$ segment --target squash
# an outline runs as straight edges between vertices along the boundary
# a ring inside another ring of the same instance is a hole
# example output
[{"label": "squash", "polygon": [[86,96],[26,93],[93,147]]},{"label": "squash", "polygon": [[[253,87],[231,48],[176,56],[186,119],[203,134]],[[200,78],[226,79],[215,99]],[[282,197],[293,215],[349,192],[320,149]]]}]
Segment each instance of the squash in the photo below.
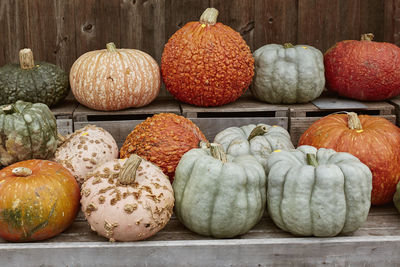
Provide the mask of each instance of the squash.
[{"label": "squash", "polygon": [[70,81],[72,91],[75,97],[81,104],[93,109],[106,111],[119,110],[134,107],[141,107],[147,105],[155,99],[159,93],[161,83],[160,72],[157,62],[149,55],[141,51],[133,49],[116,49],[115,43],[107,43],[106,49],[91,51],[84,54],[75,61],[70,71]]},{"label": "squash", "polygon": [[396,208],[400,213],[400,182],[399,182],[396,187],[396,191],[393,198],[393,199],[394,204]]},{"label": "squash", "polygon": [[0,106],[0,165],[7,166],[16,162],[34,158],[37,159],[49,159],[54,156],[57,146],[57,130],[56,119],[50,110],[45,104],[39,103],[34,104],[22,101],[18,101],[14,104],[4,105]]},{"label": "squash", "polygon": [[0,68],[0,105],[12,104],[19,100],[36,103],[43,103],[49,106],[53,106],[59,103],[65,99],[69,92],[69,82],[67,73],[57,66],[53,64],[45,62],[34,62],[33,54],[30,48],[20,50],[19,54],[20,64],[9,64]]},{"label": "squash", "polygon": [[176,215],[183,224],[192,231],[201,235],[219,238],[229,238],[246,233],[258,223],[264,212],[266,200],[266,177],[264,169],[252,155],[243,155],[235,157],[225,154],[220,144],[211,143],[210,148],[205,147],[191,150],[184,154],[177,167],[173,187],[176,201],[175,206]]},{"label": "squash", "polygon": [[155,234],[163,228],[168,222],[173,212],[174,200],[174,196],[171,185],[168,178],[158,167],[136,155],[132,155],[127,159],[115,159],[107,162],[99,166],[88,178],[82,186],[82,200],[81,198],[82,210],[93,231],[107,238],[111,241],[133,241],[145,239]]},{"label": "squash", "polygon": [[141,157],[152,162],[161,168],[166,175],[168,175],[172,183],[174,177],[175,169],[184,153],[193,148],[197,148],[200,141],[207,141],[204,135],[195,124],[188,119],[178,115],[170,113],[160,113],[148,118],[143,122],[137,125],[131,133],[127,137],[120,151],[120,157],[124,158],[128,157],[132,154],[136,154]]},{"label": "squash", "polygon": [[36,241],[50,238],[64,231],[74,220],[79,208],[79,202],[80,196],[79,187],[71,173],[59,164],[48,160],[38,160],[34,159],[16,163],[5,168],[0,171],[0,237],[9,241],[18,242]]},{"label": "squash", "polygon": [[343,41],[338,43],[327,51],[324,57],[326,83],[326,87],[342,96],[354,99],[366,101],[378,101],[391,98],[400,94],[400,48],[394,44],[382,42],[373,42],[373,34],[362,34],[361,41],[351,40]]},{"label": "squash", "polygon": [[323,147],[333,149],[339,152],[347,152],[355,156],[368,166],[372,172],[373,176],[372,204],[377,205],[381,205],[391,202],[396,189],[396,185],[400,178],[400,129],[384,118],[376,116],[361,115],[359,116],[353,112],[346,114],[333,114],[322,118],[314,123],[304,132],[299,141],[299,145],[310,145],[319,148]]},{"label": "squash", "polygon": [[366,221],[371,203],[372,174],[368,167],[351,154],[342,152],[338,153],[331,149],[319,149],[309,146],[300,146],[296,150],[276,152],[272,153],[268,162],[268,176],[267,195],[268,213],[276,225],[283,230],[299,236],[318,236],[322,237],[333,236],[343,233],[349,233],[355,231]]},{"label": "squash", "polygon": [[199,21],[188,23],[171,36],[164,48],[161,61],[161,69],[163,80],[167,89],[174,97],[183,102],[198,106],[220,106],[234,101],[238,98],[246,91],[250,84],[254,73],[254,61],[250,49],[239,33],[228,26],[217,22],[218,11],[214,8],[207,8],[202,15]]},{"label": "squash", "polygon": [[92,171],[98,166],[108,161],[118,158],[118,147],[115,140],[110,133],[99,127],[92,125],[88,125],[67,136],[61,145],[57,148],[54,160],[62,165],[72,173],[80,186],[84,181],[87,174]]},{"label": "squash", "polygon": [[265,45],[256,50],[253,54],[255,61],[255,74],[252,86],[250,90],[254,97],[262,101],[275,104],[283,104],[305,103],[313,100],[320,96],[325,86],[325,79],[323,57],[321,51],[311,46],[305,45],[298,45],[294,46],[289,43],[282,45],[273,44]]},{"label": "squash", "polygon": [[290,139],[290,135],[284,128],[275,125],[271,126],[264,124],[253,125],[255,124],[250,124],[240,127],[230,127],[218,133],[214,139],[214,143],[218,143],[221,144],[225,152],[233,156],[237,156],[246,154],[250,154],[254,156],[265,169],[266,167],[269,155],[275,150],[282,149],[282,150],[293,149],[294,147]]}]

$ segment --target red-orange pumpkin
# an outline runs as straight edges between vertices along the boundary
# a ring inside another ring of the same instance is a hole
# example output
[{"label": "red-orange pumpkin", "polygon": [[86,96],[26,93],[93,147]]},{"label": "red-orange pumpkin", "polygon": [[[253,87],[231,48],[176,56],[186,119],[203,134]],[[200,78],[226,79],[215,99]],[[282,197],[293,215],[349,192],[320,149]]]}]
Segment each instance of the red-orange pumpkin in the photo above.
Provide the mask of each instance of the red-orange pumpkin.
[{"label": "red-orange pumpkin", "polygon": [[198,22],[189,22],[174,34],[169,40],[164,49],[161,62],[162,77],[168,91],[180,101],[199,106],[217,106],[232,102],[244,93],[250,84],[254,73],[254,60],[250,50],[246,43],[238,32],[227,26],[217,22],[218,11],[213,8],[207,8]]},{"label": "red-orange pumpkin", "polygon": [[61,165],[55,162],[44,160],[38,160],[34,159],[16,163],[5,168],[0,171],[0,237],[7,240],[15,242],[22,242],[42,240],[55,236],[65,230],[73,221],[78,211],[80,196],[79,187],[75,179],[71,173]]},{"label": "red-orange pumpkin", "polygon": [[120,157],[124,158],[128,157],[132,154],[136,154],[152,162],[161,168],[164,173],[169,176],[172,183],[176,167],[184,153],[193,148],[198,148],[200,141],[207,141],[204,135],[195,124],[188,119],[178,115],[170,113],[160,113],[148,118],[143,122],[136,126],[126,139],[120,151]]},{"label": "red-orange pumpkin", "polygon": [[314,123],[304,132],[299,141],[299,145],[310,145],[319,148],[331,148],[339,152],[347,152],[352,154],[360,159],[365,164],[369,167],[373,175],[373,186],[371,200],[372,204],[379,205],[391,202],[396,189],[396,185],[400,178],[400,129],[384,118],[375,116],[362,115],[358,116],[351,112],[346,115],[342,114],[335,114],[324,117]]}]

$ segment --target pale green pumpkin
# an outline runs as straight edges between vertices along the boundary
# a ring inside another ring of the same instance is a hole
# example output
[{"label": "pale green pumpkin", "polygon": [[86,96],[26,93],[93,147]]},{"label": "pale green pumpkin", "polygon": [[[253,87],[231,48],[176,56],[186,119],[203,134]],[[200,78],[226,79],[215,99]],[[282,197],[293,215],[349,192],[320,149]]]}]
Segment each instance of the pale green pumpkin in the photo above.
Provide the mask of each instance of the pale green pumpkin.
[{"label": "pale green pumpkin", "polygon": [[252,94],[258,99],[265,102],[277,104],[282,103],[289,104],[309,102],[321,95],[325,85],[325,79],[323,57],[321,51],[311,46],[303,45],[294,46],[290,44],[281,45],[273,44],[269,44],[259,48],[253,54],[255,61],[255,74],[251,90]]},{"label": "pale green pumpkin", "polygon": [[318,150],[310,146],[300,146],[296,150],[276,152],[272,153],[268,162],[268,180],[267,201],[269,214],[278,227],[295,235],[304,236],[333,236],[343,233],[347,233],[355,231],[366,221],[370,206],[372,183],[372,174],[368,167],[351,154],[342,152],[338,153],[333,150],[322,148]]},{"label": "pale green pumpkin", "polygon": [[223,238],[229,238],[246,233],[259,222],[264,212],[266,200],[266,178],[264,169],[252,155],[243,155],[238,157],[226,156],[219,144],[211,144],[211,150],[206,148],[192,149],[183,155],[176,169],[173,185],[175,196],[175,212],[180,221],[189,229],[201,235]]},{"label": "pale green pumpkin", "polygon": [[283,128],[279,126],[271,126],[264,124],[251,124],[239,127],[230,127],[222,131],[215,136],[214,143],[218,143],[222,145],[225,152],[233,156],[236,156],[248,154],[252,155],[266,168],[269,155],[275,150],[284,150],[293,149],[294,147],[291,141],[289,133]]}]

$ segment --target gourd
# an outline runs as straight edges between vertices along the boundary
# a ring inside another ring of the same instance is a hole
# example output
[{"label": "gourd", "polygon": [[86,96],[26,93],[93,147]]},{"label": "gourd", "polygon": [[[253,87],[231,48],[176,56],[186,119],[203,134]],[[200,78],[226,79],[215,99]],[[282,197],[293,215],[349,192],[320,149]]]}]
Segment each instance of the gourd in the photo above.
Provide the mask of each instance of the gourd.
[{"label": "gourd", "polygon": [[27,48],[19,51],[19,64],[9,64],[0,68],[0,105],[12,104],[19,100],[36,103],[43,103],[49,106],[53,106],[63,101],[69,93],[69,82],[67,73],[65,72],[59,67],[53,64],[45,62],[34,62],[32,50]]},{"label": "gourd", "polygon": [[7,166],[16,162],[34,158],[37,159],[49,159],[53,157],[57,147],[57,130],[56,119],[50,110],[45,104],[39,103],[34,104],[22,101],[18,101],[14,104],[9,104],[0,106],[0,165]]},{"label": "gourd", "polygon": [[289,43],[282,45],[273,44],[265,45],[256,50],[253,54],[255,61],[255,74],[252,86],[250,90],[254,97],[260,100],[269,103],[278,104],[285,103],[283,104],[305,103],[313,100],[320,96],[325,86],[325,79],[323,57],[321,51],[311,46],[305,45],[298,45],[294,46]]},{"label": "gourd", "polygon": [[115,159],[107,162],[99,166],[88,178],[82,186],[82,200],[81,198],[82,209],[86,218],[91,226],[92,230],[112,241],[133,241],[145,239],[155,234],[167,224],[173,212],[174,200],[174,196],[171,185],[168,178],[158,167],[136,155],[132,155],[127,159]]},{"label": "gourd", "polygon": [[139,50],[131,49],[117,49],[114,43],[107,43],[106,49],[91,51],[84,54],[75,61],[70,72],[70,81],[72,91],[75,97],[81,104],[93,109],[106,111],[119,110],[134,107],[141,107],[147,105],[155,99],[159,93],[161,81],[159,68],[157,62],[149,55]]},{"label": "gourd", "polygon": [[266,200],[266,175],[262,166],[252,155],[244,155],[233,157],[224,153],[221,145],[212,143],[209,149],[205,147],[190,150],[183,155],[177,167],[173,187],[176,201],[175,206],[175,212],[180,221],[189,229],[201,235],[219,238],[229,238],[246,233],[258,223],[264,212]]},{"label": "gourd", "polygon": [[399,128],[384,118],[378,116],[358,115],[353,112],[345,114],[333,114],[322,118],[314,123],[304,132],[299,141],[299,145],[310,145],[319,148],[323,147],[333,149],[339,152],[347,152],[357,157],[358,159],[369,167],[373,175],[372,204],[379,205],[391,202],[396,189],[396,185],[400,178],[400,133]]},{"label": "gourd", "polygon": [[284,150],[293,149],[294,147],[291,142],[289,133],[284,128],[275,125],[271,126],[264,124],[251,124],[238,127],[230,127],[218,133],[214,139],[214,143],[218,143],[221,144],[225,152],[233,156],[237,156],[247,154],[253,155],[265,169],[266,167],[269,155],[275,150],[283,149]]},{"label": "gourd", "polygon": [[0,170],[0,237],[9,241],[18,242],[36,241],[46,239],[54,236],[62,232],[72,223],[75,218],[79,208],[79,202],[80,196],[79,187],[71,173],[59,164],[51,161],[34,159],[16,163]]},{"label": "gourd", "polygon": [[131,133],[127,137],[120,151],[120,157],[124,158],[128,157],[132,154],[136,154],[153,163],[160,167],[166,175],[168,175],[172,183],[175,172],[175,169],[184,153],[193,148],[197,148],[200,141],[206,141],[206,138],[196,125],[190,120],[178,115],[170,113],[160,113],[148,118],[143,122],[137,125]]},{"label": "gourd", "polygon": [[268,176],[267,197],[268,213],[276,225],[283,230],[299,236],[315,236],[326,237],[355,231],[366,221],[371,203],[372,174],[368,167],[349,153],[337,152],[331,149],[319,149],[309,146],[300,146],[296,150],[276,152],[272,153],[268,162]]},{"label": "gourd", "polygon": [[250,85],[254,72],[254,61],[250,49],[239,33],[224,24],[217,22],[218,11],[214,8],[207,8],[202,15],[199,21],[188,23],[171,36],[164,48],[161,61],[161,69],[163,80],[168,91],[177,99],[183,102],[198,106],[220,106],[234,101],[244,93]]},{"label": "gourd", "polygon": [[67,136],[61,145],[57,148],[54,160],[60,163],[72,173],[80,186],[84,182],[86,175],[97,167],[105,162],[118,158],[118,147],[115,140],[110,133],[99,127],[92,125],[88,125],[82,128]]},{"label": "gourd", "polygon": [[342,96],[354,99],[366,101],[378,101],[394,97],[400,93],[400,48],[394,44],[382,42],[376,42],[372,41],[374,34],[363,34],[360,41],[352,40],[348,40],[340,42],[335,45],[326,52],[324,58],[326,82],[326,87]]}]

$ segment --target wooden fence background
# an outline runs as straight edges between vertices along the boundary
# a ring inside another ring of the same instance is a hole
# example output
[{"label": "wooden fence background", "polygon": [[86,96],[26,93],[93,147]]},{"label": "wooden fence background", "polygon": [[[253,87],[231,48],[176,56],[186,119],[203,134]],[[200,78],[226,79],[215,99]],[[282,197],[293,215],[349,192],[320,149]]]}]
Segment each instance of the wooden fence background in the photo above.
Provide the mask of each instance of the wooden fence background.
[{"label": "wooden fence background", "polygon": [[[359,39],[361,33],[374,32],[376,41],[385,41],[400,44],[400,0],[0,0],[0,66],[10,62],[17,62],[19,49],[26,47],[32,48],[36,60],[48,61],[59,65],[68,72],[76,58],[88,51],[105,48],[105,43],[112,41],[119,47],[139,49],[151,54],[159,63],[164,45],[170,36],[187,22],[197,20],[205,8],[212,6],[220,10],[219,21],[230,26],[241,33],[253,51],[263,45],[269,43],[277,43],[292,42],[312,45],[324,51],[338,41],[346,39]],[[162,95],[167,94],[163,90]]]}]

